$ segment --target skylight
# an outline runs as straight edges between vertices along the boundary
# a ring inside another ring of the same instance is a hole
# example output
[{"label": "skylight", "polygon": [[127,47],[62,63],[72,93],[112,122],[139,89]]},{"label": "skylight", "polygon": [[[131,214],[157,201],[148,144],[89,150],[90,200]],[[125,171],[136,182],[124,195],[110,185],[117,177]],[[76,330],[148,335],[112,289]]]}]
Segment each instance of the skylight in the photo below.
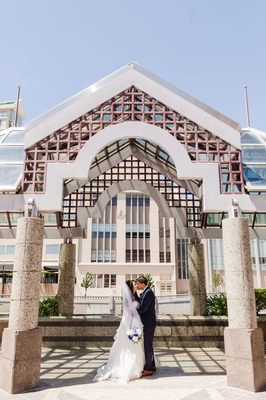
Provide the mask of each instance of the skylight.
[{"label": "skylight", "polygon": [[0,192],[10,192],[16,191],[18,187],[20,182],[23,169],[24,151],[24,128],[10,128],[0,133]]}]

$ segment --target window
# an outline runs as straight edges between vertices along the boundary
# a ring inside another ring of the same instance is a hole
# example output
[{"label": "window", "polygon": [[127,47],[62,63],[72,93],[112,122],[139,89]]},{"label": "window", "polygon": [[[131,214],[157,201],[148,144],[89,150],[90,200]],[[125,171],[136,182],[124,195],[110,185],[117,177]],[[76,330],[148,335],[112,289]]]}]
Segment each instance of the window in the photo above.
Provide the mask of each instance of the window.
[{"label": "window", "polygon": [[91,262],[96,262],[96,250],[91,250]]},{"label": "window", "polygon": [[48,244],[47,243],[46,248],[45,254],[48,255],[58,255],[59,253],[59,244]]},{"label": "window", "polygon": [[5,255],[5,246],[4,245],[0,245],[0,255]]},{"label": "window", "polygon": [[178,279],[179,279],[183,280],[188,279],[188,254],[187,249],[188,239],[177,239],[177,253],[178,273]]},{"label": "window", "polygon": [[172,284],[170,283],[161,283],[160,285],[160,289],[161,293],[170,294],[172,293]]},{"label": "window", "polygon": [[49,271],[45,269],[42,271],[41,282],[41,283],[48,284],[54,284],[58,283],[58,272],[56,271]]},{"label": "window", "polygon": [[145,196],[133,196],[131,197],[130,195],[126,197],[126,206],[138,206],[142,207],[143,205],[148,206],[150,205],[150,198]]},{"label": "window", "polygon": [[97,274],[97,288],[102,288],[103,286],[103,274]]},{"label": "window", "polygon": [[132,262],[137,262],[138,261],[138,257],[137,250],[133,249],[132,252]]},{"label": "window", "polygon": [[139,252],[139,262],[144,262],[144,250],[140,249]]},{"label": "window", "polygon": [[100,262],[98,263],[107,262],[116,262],[116,250],[100,250],[92,249],[91,252],[91,262]]},{"label": "window", "polygon": [[117,228],[116,224],[104,224],[100,223],[100,224],[93,223],[92,226],[92,238],[97,238],[97,236],[100,238],[111,238],[109,237],[116,238],[117,236]]},{"label": "window", "polygon": [[114,274],[92,274],[92,284],[91,288],[115,288],[116,286],[116,275]]},{"label": "window", "polygon": [[137,274],[126,274],[125,276],[125,280],[135,280],[140,276],[145,276],[145,274],[141,273]]},{"label": "window", "polygon": [[216,270],[220,270],[224,268],[223,257],[223,247],[222,240],[220,239],[210,239],[209,242],[209,246],[210,258],[211,268]]},{"label": "window", "polygon": [[126,250],[126,262],[131,262],[131,251],[130,250]]},{"label": "window", "polygon": [[170,263],[171,261],[171,252],[166,252],[166,262]]},{"label": "window", "polygon": [[[150,250],[145,250],[145,253],[143,249],[138,249],[140,250],[133,249],[132,251],[129,249],[127,249],[126,252],[126,262],[150,262]],[[144,257],[144,253],[145,255],[145,259]],[[131,255],[132,253],[132,257]]]},{"label": "window", "polygon": [[116,250],[111,250],[111,262],[116,262]]},{"label": "window", "polygon": [[266,269],[266,240],[260,240],[258,241],[259,247],[259,262],[262,269]]},{"label": "window", "polygon": [[150,250],[145,250],[145,252],[146,260],[144,261],[149,262],[150,262]]},{"label": "window", "polygon": [[15,253],[15,245],[7,245],[6,248],[6,255],[11,256],[13,256]]},{"label": "window", "polygon": [[111,274],[111,288],[115,288],[116,286],[116,275],[115,274]]},{"label": "window", "polygon": [[110,275],[108,274],[104,274],[104,288],[108,288],[109,286]]}]

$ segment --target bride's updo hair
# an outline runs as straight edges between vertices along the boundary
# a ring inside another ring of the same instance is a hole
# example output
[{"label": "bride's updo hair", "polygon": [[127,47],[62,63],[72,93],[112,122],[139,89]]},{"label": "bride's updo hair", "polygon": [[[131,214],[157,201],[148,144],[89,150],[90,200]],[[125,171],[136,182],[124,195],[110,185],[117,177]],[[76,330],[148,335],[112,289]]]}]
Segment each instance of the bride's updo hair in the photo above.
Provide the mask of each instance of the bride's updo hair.
[{"label": "bride's updo hair", "polygon": [[125,282],[126,284],[129,288],[134,295],[133,287],[134,281],[130,280],[128,280]]}]

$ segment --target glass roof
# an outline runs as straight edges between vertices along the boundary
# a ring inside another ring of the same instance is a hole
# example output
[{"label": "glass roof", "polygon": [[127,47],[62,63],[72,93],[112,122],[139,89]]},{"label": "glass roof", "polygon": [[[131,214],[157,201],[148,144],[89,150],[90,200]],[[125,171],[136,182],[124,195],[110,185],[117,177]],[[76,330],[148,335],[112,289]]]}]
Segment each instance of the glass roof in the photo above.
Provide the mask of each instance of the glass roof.
[{"label": "glass roof", "polygon": [[242,154],[244,177],[249,191],[255,190],[256,192],[259,188],[266,191],[266,133],[255,129],[250,128],[246,128],[241,131],[241,142]]},{"label": "glass roof", "polygon": [[163,150],[158,146],[146,140],[142,139],[122,139],[107,146],[97,154],[91,167],[92,167],[107,159],[112,155],[120,151],[124,148],[128,146],[135,146],[147,153],[158,159],[171,168],[175,171],[175,166],[173,161],[169,155]]},{"label": "glass roof", "polygon": [[257,144],[266,145],[266,134],[265,132],[250,128],[246,128],[241,131],[241,144],[244,145],[252,145]]},{"label": "glass roof", "polygon": [[24,128],[10,128],[1,132],[0,133],[0,191],[16,191],[20,182],[23,168],[24,152]]}]

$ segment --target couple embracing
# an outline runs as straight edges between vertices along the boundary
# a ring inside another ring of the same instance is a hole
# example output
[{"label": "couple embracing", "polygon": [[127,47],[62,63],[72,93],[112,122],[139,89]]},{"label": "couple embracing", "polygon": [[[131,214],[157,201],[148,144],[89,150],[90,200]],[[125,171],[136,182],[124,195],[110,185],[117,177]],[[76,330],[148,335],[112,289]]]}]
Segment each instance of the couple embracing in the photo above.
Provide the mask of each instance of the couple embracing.
[{"label": "couple embracing", "polygon": [[[108,361],[103,367],[99,368],[93,381],[100,381],[110,379],[116,379],[125,382],[142,377],[151,376],[156,371],[153,348],[153,340],[156,322],[155,309],[155,296],[153,292],[147,285],[147,281],[146,277],[142,276],[135,281],[126,281],[123,290],[123,312],[121,322],[114,338],[115,341],[110,351]],[[137,291],[143,292],[138,296]]]}]

